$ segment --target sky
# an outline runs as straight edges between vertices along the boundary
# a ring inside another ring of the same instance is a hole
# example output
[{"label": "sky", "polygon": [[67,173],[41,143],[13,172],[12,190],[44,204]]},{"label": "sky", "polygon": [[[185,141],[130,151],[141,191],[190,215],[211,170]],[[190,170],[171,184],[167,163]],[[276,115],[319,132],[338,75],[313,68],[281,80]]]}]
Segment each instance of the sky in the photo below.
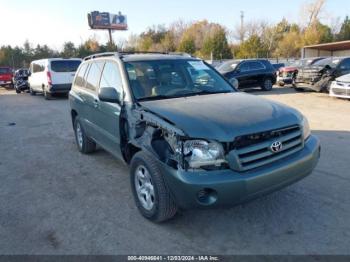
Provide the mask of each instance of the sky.
[{"label": "sky", "polygon": [[[95,10],[115,13],[119,11],[127,15],[129,30],[125,32],[121,31],[115,31],[112,36],[117,43],[119,39],[125,39],[132,33],[139,33],[154,25],[161,24],[168,25],[173,22],[180,19],[188,22],[205,19],[211,22],[220,23],[232,31],[240,21],[240,10],[245,12],[245,21],[256,20],[264,20],[272,23],[280,21],[284,17],[293,22],[300,22],[301,7],[312,0],[200,0],[173,0],[169,1],[163,0],[83,0],[44,0],[0,0],[0,45],[22,46],[26,39],[34,45],[39,44],[46,44],[58,50],[62,48],[64,42],[69,41],[79,44],[94,35],[104,44],[108,38],[107,31],[89,29],[87,21],[87,13]],[[324,23],[333,23],[338,16],[343,20],[346,15],[350,15],[350,7],[349,0],[327,0],[322,17]]]}]

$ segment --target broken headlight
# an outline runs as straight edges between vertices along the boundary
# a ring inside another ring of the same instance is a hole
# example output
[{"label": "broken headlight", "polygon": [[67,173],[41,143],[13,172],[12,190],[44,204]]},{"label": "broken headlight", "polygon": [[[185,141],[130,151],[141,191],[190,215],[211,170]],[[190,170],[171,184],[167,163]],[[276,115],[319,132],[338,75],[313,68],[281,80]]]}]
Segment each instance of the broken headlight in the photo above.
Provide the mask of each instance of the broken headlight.
[{"label": "broken headlight", "polygon": [[305,141],[311,134],[309,123],[306,117],[304,117],[302,121],[303,135]]},{"label": "broken headlight", "polygon": [[226,162],[224,158],[224,150],[222,144],[213,141],[209,142],[202,140],[188,140],[183,143],[183,155],[190,168],[198,168],[204,166],[219,166],[223,163]]}]

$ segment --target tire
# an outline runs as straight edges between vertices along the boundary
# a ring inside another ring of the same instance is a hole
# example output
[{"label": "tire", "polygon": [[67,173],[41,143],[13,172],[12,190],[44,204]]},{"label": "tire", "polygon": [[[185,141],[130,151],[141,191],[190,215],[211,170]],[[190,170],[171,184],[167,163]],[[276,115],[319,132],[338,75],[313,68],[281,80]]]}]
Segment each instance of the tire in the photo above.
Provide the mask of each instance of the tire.
[{"label": "tire", "polygon": [[286,83],[280,82],[279,81],[278,86],[282,87],[286,85],[284,84]]},{"label": "tire", "polygon": [[271,91],[273,87],[273,83],[271,78],[265,78],[263,81],[262,85],[261,86],[262,90],[267,91]]},{"label": "tire", "polygon": [[43,91],[44,97],[46,100],[51,100],[52,99],[52,95],[49,93],[44,89]]},{"label": "tire", "polygon": [[84,154],[88,154],[94,152],[96,149],[96,143],[88,137],[87,136],[82,125],[81,124],[78,117],[77,116],[74,120],[74,130],[76,142],[77,146],[79,151]]},{"label": "tire", "polygon": [[[130,170],[130,176],[131,186],[135,202],[140,212],[145,218],[158,223],[171,219],[177,212],[177,206],[170,193],[163,176],[160,170],[158,162],[153,157],[147,153],[140,151],[134,155],[131,161]],[[148,198],[147,197],[147,192],[145,194],[141,194],[142,182],[144,189],[143,191],[148,191]],[[147,199],[149,199],[152,204],[147,206]],[[141,175],[143,178],[139,179]]]},{"label": "tire", "polygon": [[29,92],[31,96],[35,96],[36,94],[36,93],[30,86],[29,88]]},{"label": "tire", "polygon": [[18,94],[22,93],[21,92],[19,89],[15,88],[16,93]]}]

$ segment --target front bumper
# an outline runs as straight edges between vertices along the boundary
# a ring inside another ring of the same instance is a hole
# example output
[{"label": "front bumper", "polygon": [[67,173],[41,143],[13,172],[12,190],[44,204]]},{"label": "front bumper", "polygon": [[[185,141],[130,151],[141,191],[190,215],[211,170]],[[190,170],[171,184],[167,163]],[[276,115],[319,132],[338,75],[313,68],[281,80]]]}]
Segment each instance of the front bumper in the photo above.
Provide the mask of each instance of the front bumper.
[{"label": "front bumper", "polygon": [[294,80],[293,79],[292,77],[282,77],[278,76],[277,79],[277,83],[290,84],[292,84]]},{"label": "front bumper", "polygon": [[13,84],[12,80],[0,80],[0,85],[12,85]]},{"label": "front bumper", "polygon": [[[262,167],[245,172],[236,172],[232,170],[226,170],[204,171],[192,172],[181,170],[176,170],[163,163],[160,163],[166,182],[175,200],[180,207],[185,209],[199,207],[212,207],[232,205],[238,204],[258,197],[265,194],[272,192],[289,185],[301,179],[310,174],[318,162],[320,155],[320,145],[319,141],[316,137],[312,136],[305,142],[304,148],[300,151],[283,159]],[[203,191],[207,194],[203,198]]]},{"label": "front bumper", "polygon": [[348,100],[350,97],[350,83],[342,83],[338,84],[337,82],[332,82],[329,95],[333,97],[347,98]]}]

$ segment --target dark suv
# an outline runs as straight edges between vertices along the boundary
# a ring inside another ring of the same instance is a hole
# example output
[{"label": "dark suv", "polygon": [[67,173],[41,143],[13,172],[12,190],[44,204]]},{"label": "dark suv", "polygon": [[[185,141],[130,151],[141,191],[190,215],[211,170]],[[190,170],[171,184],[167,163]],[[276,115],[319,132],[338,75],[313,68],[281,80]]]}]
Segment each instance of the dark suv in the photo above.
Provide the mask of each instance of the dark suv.
[{"label": "dark suv", "polygon": [[249,59],[247,60],[231,60],[227,61],[220,65],[216,68],[223,76],[230,80],[234,78],[238,80],[239,88],[247,88],[256,87],[260,86],[263,90],[270,91],[276,82],[276,71],[269,61],[264,59]]},{"label": "dark suv", "polygon": [[95,151],[96,143],[130,165],[130,181],[136,204],[142,214],[148,219],[159,222],[173,217],[178,208],[213,207],[240,203],[279,189],[299,180],[311,173],[319,159],[320,147],[318,139],[311,134],[307,120],[297,110],[255,96],[236,91],[219,73],[203,61],[189,56],[158,54],[136,54],[109,53],[95,55],[85,58],[78,70],[69,95],[72,121],[78,148],[83,154]]}]

